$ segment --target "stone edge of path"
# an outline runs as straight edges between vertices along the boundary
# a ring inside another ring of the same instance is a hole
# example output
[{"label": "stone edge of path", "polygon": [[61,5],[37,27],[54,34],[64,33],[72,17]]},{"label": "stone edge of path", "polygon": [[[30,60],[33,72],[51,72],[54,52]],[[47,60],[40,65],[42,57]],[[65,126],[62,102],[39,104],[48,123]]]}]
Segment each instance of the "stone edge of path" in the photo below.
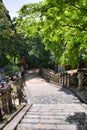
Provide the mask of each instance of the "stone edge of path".
[{"label": "stone edge of path", "polygon": [[8,123],[10,123],[11,119],[12,121],[14,117],[15,118],[16,115],[25,107],[26,107],[26,104],[23,105],[15,112],[11,115],[5,123],[1,124],[0,129],[0,130],[4,130],[3,129]]},{"label": "stone edge of path", "polygon": [[87,104],[87,103],[84,99],[80,97],[80,95],[73,90],[69,88],[68,89],[72,92],[73,92],[76,97],[78,97],[79,100],[83,103]]}]

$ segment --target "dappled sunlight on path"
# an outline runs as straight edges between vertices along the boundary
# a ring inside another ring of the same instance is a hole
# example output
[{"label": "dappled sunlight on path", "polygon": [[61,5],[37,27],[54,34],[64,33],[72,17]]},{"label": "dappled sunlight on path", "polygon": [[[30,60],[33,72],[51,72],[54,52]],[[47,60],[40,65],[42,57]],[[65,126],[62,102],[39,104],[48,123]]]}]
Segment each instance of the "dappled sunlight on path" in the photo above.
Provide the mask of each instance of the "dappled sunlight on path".
[{"label": "dappled sunlight on path", "polygon": [[67,103],[71,104],[74,103],[78,103],[80,102],[74,95],[70,90],[60,87],[62,86],[55,85],[51,83],[46,82],[44,79],[39,76],[39,70],[37,69],[35,70],[29,70],[26,74],[26,89],[25,87],[27,95],[27,96],[29,103],[44,104],[52,104]]}]

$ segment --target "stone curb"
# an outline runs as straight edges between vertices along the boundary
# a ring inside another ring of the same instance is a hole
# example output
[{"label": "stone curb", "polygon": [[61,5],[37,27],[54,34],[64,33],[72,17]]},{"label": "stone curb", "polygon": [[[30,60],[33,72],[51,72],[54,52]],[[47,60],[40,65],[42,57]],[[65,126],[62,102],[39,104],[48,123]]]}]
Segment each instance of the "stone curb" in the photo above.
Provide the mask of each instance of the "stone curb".
[{"label": "stone curb", "polygon": [[26,105],[25,104],[20,107],[22,108],[20,108],[9,117],[7,121],[0,126],[0,130],[3,130],[4,127],[17,115]]},{"label": "stone curb", "polygon": [[21,111],[18,112],[18,114],[16,114],[12,120],[4,127],[4,130],[16,130],[18,125],[26,114],[28,110],[32,107],[32,104],[28,105],[30,104],[27,105],[26,103],[25,107],[22,108]]},{"label": "stone curb", "polygon": [[76,92],[69,88],[66,89],[68,89],[72,92],[73,92],[76,97],[83,103],[87,104],[87,102],[83,99],[80,97],[81,96],[76,93]]}]

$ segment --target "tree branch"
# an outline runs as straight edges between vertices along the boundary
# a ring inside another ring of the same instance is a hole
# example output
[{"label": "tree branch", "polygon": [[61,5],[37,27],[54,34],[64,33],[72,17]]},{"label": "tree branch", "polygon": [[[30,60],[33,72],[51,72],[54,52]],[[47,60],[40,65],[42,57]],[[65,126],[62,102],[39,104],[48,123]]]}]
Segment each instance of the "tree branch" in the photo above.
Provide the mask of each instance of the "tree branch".
[{"label": "tree branch", "polygon": [[66,24],[64,25],[60,25],[63,26],[67,26],[72,28],[76,28],[82,31],[87,31],[86,29],[78,26]]},{"label": "tree branch", "polygon": [[71,5],[75,7],[77,9],[82,10],[86,12],[87,12],[87,9],[85,8],[80,8],[80,7],[75,5],[74,3],[73,5],[73,2],[71,0],[69,1]]}]

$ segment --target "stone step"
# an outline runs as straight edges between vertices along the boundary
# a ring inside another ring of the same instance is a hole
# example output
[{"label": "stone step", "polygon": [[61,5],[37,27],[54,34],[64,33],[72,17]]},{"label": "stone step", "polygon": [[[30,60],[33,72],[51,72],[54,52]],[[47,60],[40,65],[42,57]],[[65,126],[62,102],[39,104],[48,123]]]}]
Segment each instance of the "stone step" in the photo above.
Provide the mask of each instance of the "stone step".
[{"label": "stone step", "polygon": [[76,125],[54,125],[50,124],[52,125],[46,124],[32,124],[34,125],[28,124],[21,124],[20,126],[19,124],[17,130],[78,130]]},{"label": "stone step", "polygon": [[45,105],[41,104],[34,104],[31,108],[26,114],[19,124],[18,123],[17,130],[86,130],[87,126],[86,128],[87,120],[87,111],[82,105],[78,104],[70,104],[72,105],[64,104],[43,104]]},{"label": "stone step", "polygon": [[45,119],[47,118],[43,119],[26,119],[24,118],[21,122],[21,123],[25,123],[28,124],[26,123],[31,124],[40,124],[38,123],[43,124],[70,124],[67,122],[63,119],[59,120],[61,119]]},{"label": "stone step", "polygon": [[83,104],[33,104],[32,109],[30,111],[34,110],[32,111],[39,111],[37,110],[41,111],[45,110],[43,111],[48,110],[83,110]]}]

